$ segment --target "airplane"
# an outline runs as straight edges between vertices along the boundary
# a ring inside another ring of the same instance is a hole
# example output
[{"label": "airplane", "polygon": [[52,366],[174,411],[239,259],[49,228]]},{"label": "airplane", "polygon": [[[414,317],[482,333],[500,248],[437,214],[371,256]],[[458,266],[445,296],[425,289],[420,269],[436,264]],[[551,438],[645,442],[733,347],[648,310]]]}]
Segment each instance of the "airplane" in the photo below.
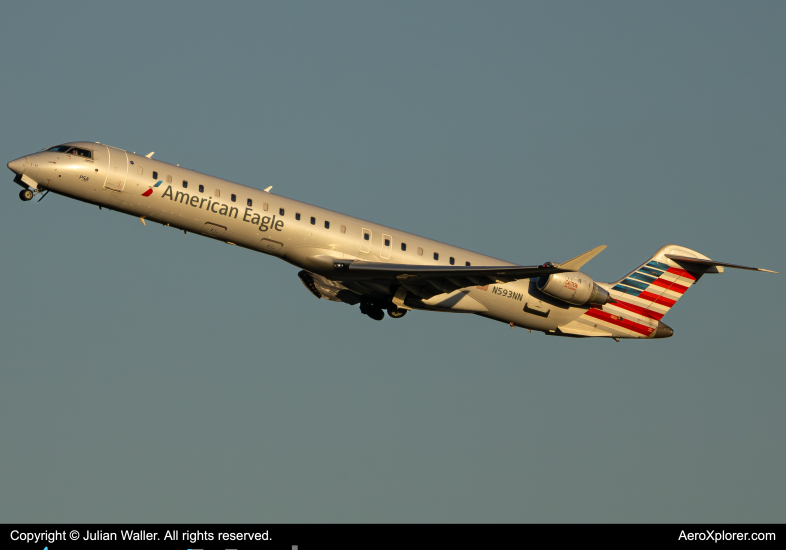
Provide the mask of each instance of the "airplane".
[{"label": "airplane", "polygon": [[277,257],[301,269],[297,276],[314,297],[359,306],[360,311],[372,319],[401,318],[410,310],[469,313],[547,335],[579,338],[658,339],[671,337],[675,332],[661,319],[702,276],[732,268],[777,273],[769,270],[719,262],[686,247],[668,244],[623,278],[611,283],[597,282],[579,269],[607,246],[599,246],[563,263],[547,262],[532,266],[519,265],[271,193],[271,187],[260,190],[151,158],[154,153],[140,155],[97,142],[74,141],[44,149],[8,162],[24,202],[40,195],[39,202],[50,192],[139,218],[143,225],[150,221]]}]

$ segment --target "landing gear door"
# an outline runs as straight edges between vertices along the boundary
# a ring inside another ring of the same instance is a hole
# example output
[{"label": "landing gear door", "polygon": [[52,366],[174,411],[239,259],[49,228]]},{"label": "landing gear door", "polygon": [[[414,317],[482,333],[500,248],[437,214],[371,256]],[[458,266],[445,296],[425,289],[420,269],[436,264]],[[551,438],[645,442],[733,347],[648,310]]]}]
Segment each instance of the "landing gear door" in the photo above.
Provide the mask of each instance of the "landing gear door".
[{"label": "landing gear door", "polygon": [[284,248],[283,243],[264,238],[257,245],[260,250],[265,253],[277,256],[282,256],[284,252]]},{"label": "landing gear door", "polygon": [[107,178],[104,184],[104,188],[118,191],[122,191],[126,181],[129,163],[126,151],[107,146],[108,154]]}]

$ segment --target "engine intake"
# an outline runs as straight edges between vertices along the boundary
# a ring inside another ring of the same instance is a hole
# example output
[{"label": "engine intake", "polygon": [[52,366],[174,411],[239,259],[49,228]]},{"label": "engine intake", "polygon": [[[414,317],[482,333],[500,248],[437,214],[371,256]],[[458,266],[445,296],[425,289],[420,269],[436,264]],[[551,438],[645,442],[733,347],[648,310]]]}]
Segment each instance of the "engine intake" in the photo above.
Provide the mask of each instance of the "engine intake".
[{"label": "engine intake", "polygon": [[615,302],[606,290],[594,282],[592,278],[581,272],[563,272],[540,277],[537,281],[537,287],[541,292],[558,299],[574,305],[581,305],[588,304],[601,305]]}]

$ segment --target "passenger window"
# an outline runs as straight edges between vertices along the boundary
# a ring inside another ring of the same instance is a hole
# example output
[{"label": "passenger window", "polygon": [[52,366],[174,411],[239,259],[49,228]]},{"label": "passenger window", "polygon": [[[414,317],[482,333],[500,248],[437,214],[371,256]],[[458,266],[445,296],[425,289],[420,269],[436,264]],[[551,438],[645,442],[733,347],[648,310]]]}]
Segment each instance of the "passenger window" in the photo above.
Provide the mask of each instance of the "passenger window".
[{"label": "passenger window", "polygon": [[200,184],[198,187],[200,193],[204,192],[204,186]]},{"label": "passenger window", "polygon": [[370,238],[370,237],[369,233],[364,233],[364,240],[368,241]]},{"label": "passenger window", "polygon": [[311,217],[310,220],[311,225],[315,225],[316,221],[315,217]]},{"label": "passenger window", "polygon": [[[268,211],[268,203],[263,203],[263,211]],[[250,204],[250,198],[249,200],[249,206]]]},{"label": "passenger window", "polygon": [[439,258],[439,254],[436,252],[434,252],[433,256],[434,260],[438,260]]},{"label": "passenger window", "polygon": [[402,241],[401,245],[401,249],[402,251],[406,251],[406,243],[403,243]]},{"label": "passenger window", "polygon": [[421,256],[423,255],[423,249],[420,247],[418,247],[417,252],[418,255]]},{"label": "passenger window", "polygon": [[330,222],[326,220],[324,223],[325,228],[328,229],[330,228]]},{"label": "passenger window", "polygon": [[220,197],[220,191],[221,190],[217,189],[215,191],[215,197]]},{"label": "passenger window", "polygon": [[153,171],[152,174],[152,179],[157,180],[158,176],[158,175],[157,171]]},{"label": "passenger window", "polygon": [[390,245],[390,240],[386,238],[385,240],[384,238],[384,246],[389,247]]},{"label": "passenger window", "polygon": [[167,183],[172,183],[172,177],[171,175],[167,175],[166,179]]},{"label": "passenger window", "polygon": [[450,265],[454,265],[455,263],[455,259],[452,257],[450,257],[449,260]]},{"label": "passenger window", "polygon": [[469,266],[467,267],[471,266],[471,264],[468,260],[466,263],[465,261],[465,266]]},{"label": "passenger window", "polygon": [[301,214],[299,213],[295,213],[295,218],[296,220],[300,220],[301,218]]},{"label": "passenger window", "polygon": [[231,194],[231,197],[230,195],[231,202],[236,202],[236,196],[235,194]]},{"label": "passenger window", "polygon": [[143,167],[138,165],[137,170],[138,175],[143,175]]},{"label": "passenger window", "polygon": [[284,216],[285,214],[285,210],[284,208],[280,208],[279,211],[279,215]]},{"label": "passenger window", "polygon": [[188,182],[187,180],[183,180],[182,185],[183,188],[187,188],[188,186]]},{"label": "passenger window", "polygon": [[247,199],[247,206],[250,207],[252,206],[252,199]]},{"label": "passenger window", "polygon": [[342,234],[346,232],[346,227],[345,225],[341,225],[340,228],[340,233],[342,233]]}]

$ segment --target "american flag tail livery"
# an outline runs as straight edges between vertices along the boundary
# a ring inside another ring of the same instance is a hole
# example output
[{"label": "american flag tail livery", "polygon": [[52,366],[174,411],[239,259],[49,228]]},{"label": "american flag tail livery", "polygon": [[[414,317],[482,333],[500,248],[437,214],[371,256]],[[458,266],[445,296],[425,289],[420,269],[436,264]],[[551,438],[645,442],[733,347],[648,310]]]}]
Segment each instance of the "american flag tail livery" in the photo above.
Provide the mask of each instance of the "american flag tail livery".
[{"label": "american flag tail livery", "polygon": [[[670,244],[661,248],[647,261],[623,278],[613,283],[603,284],[615,302],[592,307],[578,320],[588,337],[588,325],[592,327],[593,336],[604,336],[616,338],[661,338],[673,336],[673,330],[660,320],[676,303],[705,273],[723,273],[725,267],[777,273],[773,271],[714,261],[692,249]],[[571,326],[561,327],[570,330]]]}]

